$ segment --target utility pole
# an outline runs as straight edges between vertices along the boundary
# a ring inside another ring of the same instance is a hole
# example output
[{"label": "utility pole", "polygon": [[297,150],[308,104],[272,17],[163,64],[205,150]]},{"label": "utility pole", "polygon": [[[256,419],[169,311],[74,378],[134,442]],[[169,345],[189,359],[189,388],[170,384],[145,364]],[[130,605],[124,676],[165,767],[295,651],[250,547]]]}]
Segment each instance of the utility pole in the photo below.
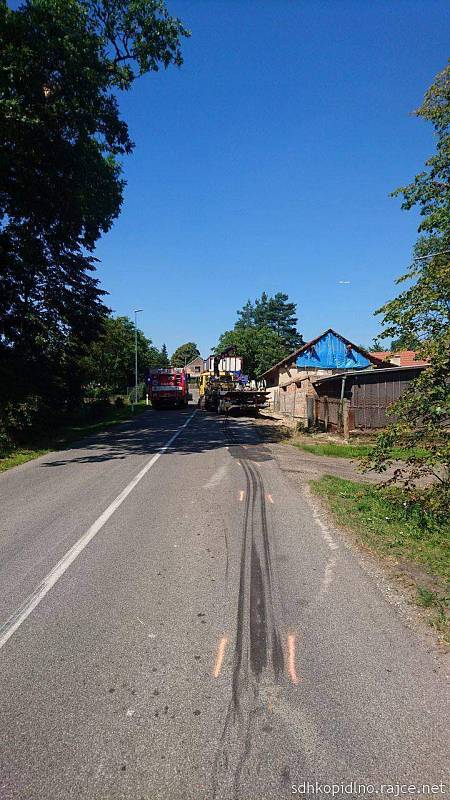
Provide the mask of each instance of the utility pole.
[{"label": "utility pole", "polygon": [[[143,309],[134,309],[135,321],[135,399],[136,406],[138,402],[138,348],[137,344],[138,340],[137,333],[137,314],[143,311]],[[133,403],[132,408],[134,412],[134,405]]]}]

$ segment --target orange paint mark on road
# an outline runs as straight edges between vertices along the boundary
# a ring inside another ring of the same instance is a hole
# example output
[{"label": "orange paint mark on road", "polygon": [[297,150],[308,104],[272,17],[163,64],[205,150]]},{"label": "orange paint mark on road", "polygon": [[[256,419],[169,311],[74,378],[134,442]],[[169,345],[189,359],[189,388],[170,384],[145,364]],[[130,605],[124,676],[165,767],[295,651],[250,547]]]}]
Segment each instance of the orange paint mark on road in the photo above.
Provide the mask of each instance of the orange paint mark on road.
[{"label": "orange paint mark on road", "polygon": [[227,645],[228,639],[225,635],[220,640],[218,647],[213,674],[216,679],[220,674],[224,657],[226,645]]},{"label": "orange paint mark on road", "polygon": [[294,685],[298,685],[299,681],[296,670],[296,635],[292,633],[287,636],[288,656],[288,670],[291,681]]},{"label": "orange paint mark on road", "polygon": [[267,494],[267,497],[270,503],[274,504],[274,502],[273,498],[271,494]]}]

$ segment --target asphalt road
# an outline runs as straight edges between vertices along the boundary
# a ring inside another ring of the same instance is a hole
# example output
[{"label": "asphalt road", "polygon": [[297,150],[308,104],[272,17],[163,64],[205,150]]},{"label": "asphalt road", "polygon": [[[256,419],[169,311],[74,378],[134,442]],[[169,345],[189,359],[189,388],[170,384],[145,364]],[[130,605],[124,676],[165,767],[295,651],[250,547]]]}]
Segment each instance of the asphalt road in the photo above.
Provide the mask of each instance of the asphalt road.
[{"label": "asphalt road", "polygon": [[[341,536],[317,514],[277,464],[248,421],[223,419],[190,410],[149,412],[114,433],[100,435],[72,449],[44,456],[0,476],[0,629],[0,798],[28,800],[170,800],[174,799],[271,800],[294,796],[305,781],[347,785],[346,797],[359,795],[348,783],[436,785],[447,779],[446,693],[442,658],[406,620]],[[402,797],[418,796],[404,789]]]}]

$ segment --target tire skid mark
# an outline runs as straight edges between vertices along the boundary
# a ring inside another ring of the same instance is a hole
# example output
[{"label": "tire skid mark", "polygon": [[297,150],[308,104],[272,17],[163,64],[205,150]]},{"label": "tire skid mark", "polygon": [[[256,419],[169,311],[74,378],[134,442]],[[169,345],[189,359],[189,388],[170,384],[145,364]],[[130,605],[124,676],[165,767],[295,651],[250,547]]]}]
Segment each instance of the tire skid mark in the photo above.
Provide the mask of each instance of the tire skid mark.
[{"label": "tire skid mark", "polygon": [[257,719],[267,711],[260,695],[261,678],[280,684],[284,677],[284,655],[281,636],[279,630],[277,608],[274,595],[274,579],[264,486],[262,477],[257,466],[250,461],[248,452],[235,441],[227,420],[223,424],[223,429],[231,451],[244,472],[246,484],[244,498],[238,605],[230,700],[214,762],[212,776],[212,797],[238,797],[241,774],[252,746],[252,737]]}]

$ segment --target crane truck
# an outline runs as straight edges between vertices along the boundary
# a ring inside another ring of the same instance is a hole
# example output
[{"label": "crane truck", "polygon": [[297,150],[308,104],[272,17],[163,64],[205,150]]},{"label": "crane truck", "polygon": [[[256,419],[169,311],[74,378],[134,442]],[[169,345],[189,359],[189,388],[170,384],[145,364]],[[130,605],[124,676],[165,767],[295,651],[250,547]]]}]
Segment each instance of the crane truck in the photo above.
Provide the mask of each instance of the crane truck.
[{"label": "crane truck", "polygon": [[242,375],[240,370],[235,372],[219,369],[219,365],[226,365],[230,356],[235,355],[235,348],[228,348],[227,350],[212,357],[212,369],[205,370],[200,376],[199,385],[199,399],[198,404],[201,409],[227,414],[232,411],[256,415],[260,409],[267,406],[267,391],[249,388],[247,376]]}]

